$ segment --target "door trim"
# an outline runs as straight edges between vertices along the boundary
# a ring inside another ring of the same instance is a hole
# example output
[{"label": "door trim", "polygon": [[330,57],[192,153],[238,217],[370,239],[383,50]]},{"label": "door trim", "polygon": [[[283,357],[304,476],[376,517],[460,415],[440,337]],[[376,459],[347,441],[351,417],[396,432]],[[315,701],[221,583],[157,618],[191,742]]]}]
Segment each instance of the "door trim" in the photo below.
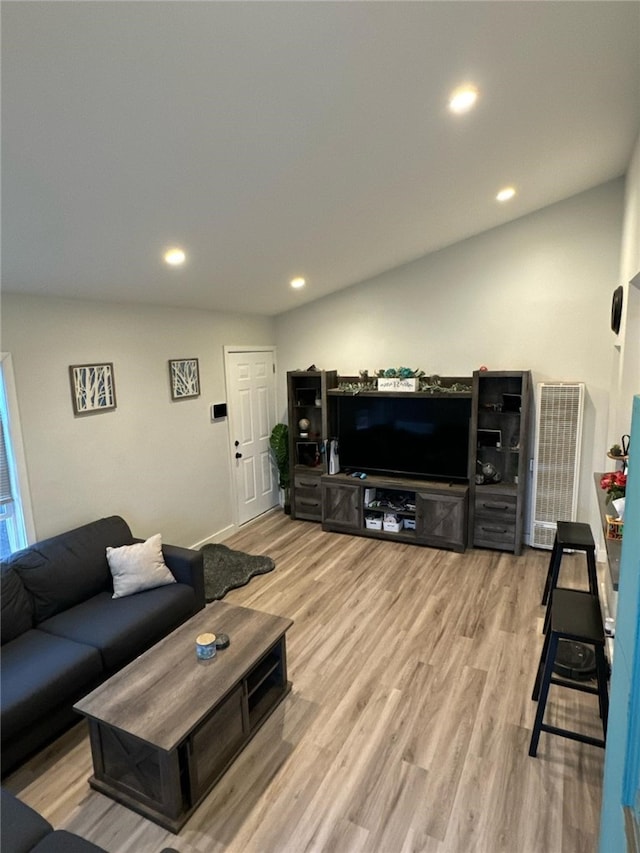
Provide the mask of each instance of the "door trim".
[{"label": "door trim", "polygon": [[[274,378],[277,378],[277,354],[275,345],[223,345],[224,361],[225,391],[228,406],[227,412],[228,418],[228,454],[229,476],[233,506],[233,523],[235,530],[239,529],[239,520],[238,493],[233,464],[233,454],[234,450],[232,446],[235,424],[234,419],[235,415],[229,403],[231,383],[230,379],[229,356],[236,353],[249,353],[268,352],[272,354],[274,369]],[[276,402],[277,400],[277,382],[275,382]]]}]

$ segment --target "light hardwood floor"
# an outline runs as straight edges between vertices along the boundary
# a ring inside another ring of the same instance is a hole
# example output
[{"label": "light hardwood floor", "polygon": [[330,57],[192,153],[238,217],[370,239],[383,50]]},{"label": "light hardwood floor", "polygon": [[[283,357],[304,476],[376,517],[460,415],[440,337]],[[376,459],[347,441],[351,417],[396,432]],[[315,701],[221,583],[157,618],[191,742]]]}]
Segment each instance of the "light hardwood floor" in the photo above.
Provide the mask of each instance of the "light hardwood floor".
[{"label": "light hardwood floor", "polygon": [[[535,708],[530,696],[541,646],[542,607],[538,606],[550,554],[527,549],[521,558],[482,549],[461,554],[323,532],[319,525],[295,521],[276,511],[247,526],[224,544],[275,559],[277,569],[228,594],[225,600],[291,618],[296,622],[287,635],[289,675],[294,688],[176,837],[89,788],[90,752],[84,723],[76,727],[6,780],[6,785],[56,825],[78,832],[113,853],[158,853],[165,845],[185,853],[301,853],[305,851],[404,853],[590,853],[596,851],[604,751],[543,733],[536,760],[527,755]],[[552,687],[548,711],[558,723],[599,735],[597,697]],[[562,585],[578,583],[586,573],[581,554],[563,558]]]}]

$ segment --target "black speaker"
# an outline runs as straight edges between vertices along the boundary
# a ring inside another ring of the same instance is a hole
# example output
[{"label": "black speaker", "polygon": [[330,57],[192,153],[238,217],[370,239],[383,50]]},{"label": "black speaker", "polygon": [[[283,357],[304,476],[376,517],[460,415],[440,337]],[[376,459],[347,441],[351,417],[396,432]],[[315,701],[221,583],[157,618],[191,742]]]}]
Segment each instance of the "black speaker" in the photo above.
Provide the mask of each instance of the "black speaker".
[{"label": "black speaker", "polygon": [[613,292],[611,308],[611,328],[614,333],[618,335],[620,328],[623,303],[623,286],[618,286]]}]

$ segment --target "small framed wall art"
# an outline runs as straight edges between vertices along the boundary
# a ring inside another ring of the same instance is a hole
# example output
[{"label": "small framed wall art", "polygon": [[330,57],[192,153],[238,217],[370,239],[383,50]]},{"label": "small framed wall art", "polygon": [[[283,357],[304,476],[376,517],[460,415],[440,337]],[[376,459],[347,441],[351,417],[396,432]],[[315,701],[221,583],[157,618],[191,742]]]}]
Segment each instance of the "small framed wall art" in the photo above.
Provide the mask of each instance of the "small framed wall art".
[{"label": "small framed wall art", "polygon": [[177,400],[196,397],[200,395],[199,364],[197,358],[181,359],[169,360],[169,368],[171,391],[172,400]]},{"label": "small framed wall art", "polygon": [[99,363],[98,364],[70,365],[69,369],[74,415],[92,414],[111,410],[116,408],[116,398],[113,363]]}]

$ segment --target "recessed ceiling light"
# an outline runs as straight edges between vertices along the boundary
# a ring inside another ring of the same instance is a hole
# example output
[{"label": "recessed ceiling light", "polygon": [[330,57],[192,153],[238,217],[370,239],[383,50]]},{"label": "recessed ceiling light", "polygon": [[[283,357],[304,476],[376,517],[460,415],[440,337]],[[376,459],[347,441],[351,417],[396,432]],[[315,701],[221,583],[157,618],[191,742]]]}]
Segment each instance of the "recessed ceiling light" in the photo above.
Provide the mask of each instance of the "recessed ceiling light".
[{"label": "recessed ceiling light", "polygon": [[472,85],[466,85],[460,87],[453,92],[449,99],[449,109],[456,114],[461,114],[466,112],[472,108],[476,102],[478,97],[478,89]]},{"label": "recessed ceiling light", "polygon": [[184,263],[186,259],[186,253],[180,248],[175,247],[166,251],[164,255],[164,259],[166,263],[172,266],[178,266]]},{"label": "recessed ceiling light", "polygon": [[515,196],[516,192],[515,188],[511,186],[504,188],[498,192],[496,196],[496,200],[500,202],[504,202],[510,200]]},{"label": "recessed ceiling light", "polygon": [[304,287],[306,283],[305,279],[301,277],[297,277],[291,280],[290,285],[292,288],[297,289]]}]

